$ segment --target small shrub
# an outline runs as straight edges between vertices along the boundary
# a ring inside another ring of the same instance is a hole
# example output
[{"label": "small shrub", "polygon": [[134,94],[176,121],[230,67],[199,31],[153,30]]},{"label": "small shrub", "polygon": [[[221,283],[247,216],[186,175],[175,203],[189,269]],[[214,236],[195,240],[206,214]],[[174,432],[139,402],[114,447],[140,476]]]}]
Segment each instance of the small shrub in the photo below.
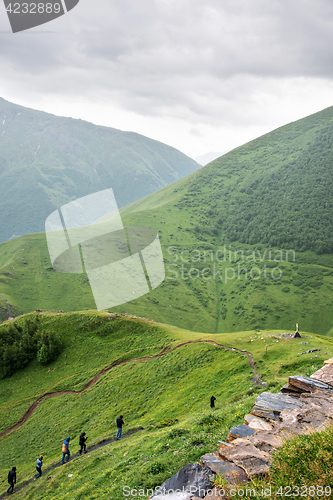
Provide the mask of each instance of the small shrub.
[{"label": "small shrub", "polygon": [[175,429],[174,429],[169,433],[168,438],[172,439],[183,436],[183,435],[188,434],[189,431],[186,430],[181,428],[177,428]]},{"label": "small shrub", "polygon": [[161,421],[156,424],[155,423],[155,428],[159,428],[168,427],[174,425],[178,422],[178,419],[176,418],[165,418],[167,419],[162,419]]},{"label": "small shrub", "polygon": [[154,475],[156,475],[162,472],[164,472],[165,468],[166,468],[166,464],[165,464],[161,462],[156,462],[152,463],[149,469],[149,473],[150,472]]}]

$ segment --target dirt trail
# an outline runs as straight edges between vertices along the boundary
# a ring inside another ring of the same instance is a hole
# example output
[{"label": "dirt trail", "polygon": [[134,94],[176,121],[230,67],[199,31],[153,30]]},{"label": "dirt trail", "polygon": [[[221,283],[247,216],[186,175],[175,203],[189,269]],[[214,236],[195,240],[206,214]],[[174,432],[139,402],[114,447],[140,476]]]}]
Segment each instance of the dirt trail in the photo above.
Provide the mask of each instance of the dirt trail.
[{"label": "dirt trail", "polygon": [[246,351],[240,350],[235,348],[224,346],[215,342],[214,340],[203,340],[199,339],[199,340],[188,341],[180,344],[172,348],[169,346],[165,347],[160,353],[153,356],[114,362],[108,367],[103,369],[88,382],[84,388],[79,391],[74,391],[68,390],[51,393],[47,393],[39,397],[28,409],[20,421],[9,429],[0,433],[0,439],[19,428],[29,419],[38,406],[40,402],[47,398],[51,398],[63,395],[72,394],[79,394],[96,384],[99,379],[105,374],[117,366],[123,365],[128,363],[148,361],[149,360],[158,358],[183,346],[189,344],[202,342],[203,343],[208,343],[221,348],[243,354],[248,356],[250,366],[254,373],[254,377],[253,382],[256,384],[260,384],[260,380],[256,371],[252,355]]},{"label": "dirt trail", "polygon": [[[101,441],[102,442],[96,444],[90,447],[87,443],[87,454],[97,449],[119,440],[115,437],[109,439]],[[53,471],[57,468],[62,466],[62,463],[60,462],[46,469],[43,469],[43,477],[47,476],[49,472]],[[145,429],[141,427],[134,429],[130,430],[126,433],[123,434],[121,439],[130,436]],[[34,478],[29,479],[31,480],[26,481],[22,484],[14,488],[14,493],[21,490],[33,482]],[[79,452],[75,453],[71,453],[69,463],[72,459],[80,456]],[[0,500],[4,499],[8,497],[7,493],[0,495]],[[19,470],[18,473],[19,476]],[[61,456],[61,451],[60,454]]]}]

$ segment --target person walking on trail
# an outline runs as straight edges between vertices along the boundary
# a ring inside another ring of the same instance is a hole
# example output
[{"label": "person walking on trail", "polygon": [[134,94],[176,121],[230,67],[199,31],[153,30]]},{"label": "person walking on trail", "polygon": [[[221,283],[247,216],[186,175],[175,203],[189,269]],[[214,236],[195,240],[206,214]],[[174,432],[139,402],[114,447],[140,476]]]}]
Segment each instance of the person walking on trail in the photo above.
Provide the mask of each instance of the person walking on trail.
[{"label": "person walking on trail", "polygon": [[212,395],[210,401],[210,407],[213,408],[215,407],[215,401],[216,399],[214,395]]},{"label": "person walking on trail", "polygon": [[15,466],[9,471],[8,476],[8,480],[9,486],[7,490],[7,493],[13,493],[14,489],[14,485],[16,484],[16,468]]},{"label": "person walking on trail", "polygon": [[86,449],[86,445],[85,443],[87,439],[86,434],[85,432],[82,432],[79,438],[79,444],[81,448],[80,449],[79,453],[81,456],[83,449],[85,454],[86,453],[87,453]]},{"label": "person walking on trail", "polygon": [[65,441],[63,442],[62,447],[63,456],[62,457],[62,464],[64,464],[65,458],[66,454],[67,456],[67,457],[66,461],[67,463],[70,457],[69,445],[70,437],[67,437]]},{"label": "person walking on trail", "polygon": [[37,469],[38,474],[36,478],[34,479],[37,479],[42,476],[42,468],[43,462],[42,464],[43,458],[43,456],[40,456],[37,460],[36,471]]},{"label": "person walking on trail", "polygon": [[124,423],[123,419],[123,415],[119,415],[121,416],[117,418],[116,422],[117,428],[117,432],[116,437],[117,439],[121,439],[122,431],[122,427]]}]

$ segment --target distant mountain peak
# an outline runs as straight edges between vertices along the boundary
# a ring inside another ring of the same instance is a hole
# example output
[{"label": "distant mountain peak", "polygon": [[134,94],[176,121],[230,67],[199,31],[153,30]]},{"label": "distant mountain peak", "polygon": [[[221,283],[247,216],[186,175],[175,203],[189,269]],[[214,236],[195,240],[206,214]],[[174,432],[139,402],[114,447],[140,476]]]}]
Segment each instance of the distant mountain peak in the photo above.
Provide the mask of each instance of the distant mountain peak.
[{"label": "distant mountain peak", "polygon": [[62,205],[80,197],[109,188],[113,189],[119,207],[137,200],[197,170],[200,166],[194,160],[172,147],[134,132],[126,132],[76,119],[57,116],[17,105],[0,98],[0,241],[6,241],[14,234],[25,234],[43,231],[45,221],[49,214]]}]

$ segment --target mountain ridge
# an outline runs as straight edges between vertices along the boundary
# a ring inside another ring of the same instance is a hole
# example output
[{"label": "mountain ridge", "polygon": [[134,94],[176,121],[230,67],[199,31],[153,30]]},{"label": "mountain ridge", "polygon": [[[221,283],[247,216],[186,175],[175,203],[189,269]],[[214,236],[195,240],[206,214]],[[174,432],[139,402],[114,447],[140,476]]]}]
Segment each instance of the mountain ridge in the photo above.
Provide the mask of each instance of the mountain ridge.
[{"label": "mountain ridge", "polygon": [[75,199],[105,189],[112,188],[119,206],[123,206],[164,186],[200,168],[199,164],[176,149],[133,132],[127,132],[71,118],[61,117],[10,103],[0,98],[0,211],[2,218],[0,233],[0,241],[4,241],[13,236],[43,231],[46,218],[54,209]]}]

